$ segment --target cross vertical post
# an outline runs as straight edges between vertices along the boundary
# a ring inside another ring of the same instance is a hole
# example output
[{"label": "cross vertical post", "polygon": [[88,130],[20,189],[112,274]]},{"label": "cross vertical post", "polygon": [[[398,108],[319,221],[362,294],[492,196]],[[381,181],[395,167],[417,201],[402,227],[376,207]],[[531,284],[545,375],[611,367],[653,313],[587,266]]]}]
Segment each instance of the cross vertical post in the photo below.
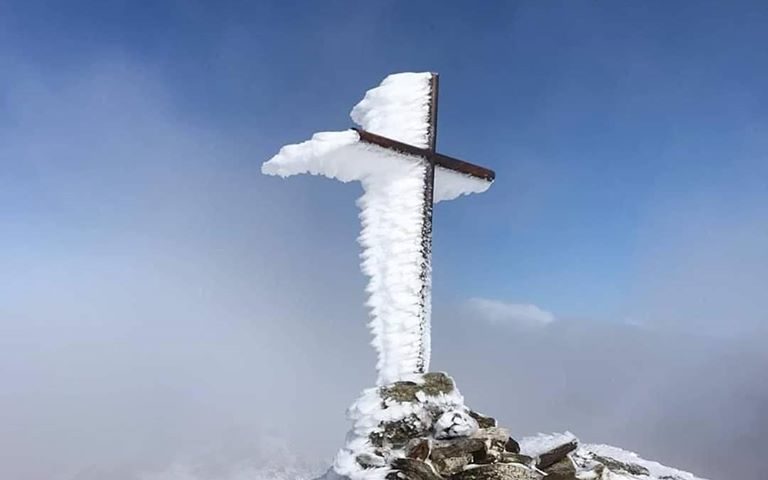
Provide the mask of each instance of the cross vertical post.
[{"label": "cross vertical post", "polygon": [[[422,281],[422,287],[420,293],[420,304],[421,308],[420,317],[420,355],[417,373],[424,373],[429,365],[431,330],[431,276],[432,236],[432,220],[434,201],[434,187],[435,165],[433,157],[425,158],[424,187],[424,194],[422,215],[423,219],[421,248],[422,254],[422,260],[420,277]],[[428,150],[432,153],[436,153],[439,80],[438,73],[432,73],[430,80],[430,97],[428,127]]]}]

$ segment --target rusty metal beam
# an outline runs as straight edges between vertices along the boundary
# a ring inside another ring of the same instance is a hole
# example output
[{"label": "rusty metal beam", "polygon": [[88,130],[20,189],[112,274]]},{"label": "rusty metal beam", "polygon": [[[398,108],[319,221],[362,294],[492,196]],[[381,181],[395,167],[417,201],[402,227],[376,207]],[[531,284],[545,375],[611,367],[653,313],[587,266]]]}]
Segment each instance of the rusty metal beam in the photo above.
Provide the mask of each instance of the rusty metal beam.
[{"label": "rusty metal beam", "polygon": [[430,94],[429,117],[428,147],[432,152],[436,152],[438,117],[438,105],[439,83],[439,77],[437,73],[432,73],[430,81]]},{"label": "rusty metal beam", "polygon": [[362,142],[376,145],[380,147],[397,151],[409,155],[417,156],[432,161],[435,165],[479,178],[488,181],[493,181],[495,178],[495,171],[465,161],[425,149],[420,148],[366,131],[358,128],[353,128],[358,134]]},{"label": "rusty metal beam", "polygon": [[[433,221],[435,165],[434,157],[430,156],[423,162],[424,166],[422,216],[423,220],[422,225],[421,252],[422,256],[420,277],[421,283],[420,296],[420,354],[417,360],[416,370],[420,373],[425,373],[428,369],[430,358],[431,302],[432,241]],[[437,116],[439,77],[436,73],[431,73],[430,86],[428,121],[428,151],[434,154],[436,150],[437,132]]]}]

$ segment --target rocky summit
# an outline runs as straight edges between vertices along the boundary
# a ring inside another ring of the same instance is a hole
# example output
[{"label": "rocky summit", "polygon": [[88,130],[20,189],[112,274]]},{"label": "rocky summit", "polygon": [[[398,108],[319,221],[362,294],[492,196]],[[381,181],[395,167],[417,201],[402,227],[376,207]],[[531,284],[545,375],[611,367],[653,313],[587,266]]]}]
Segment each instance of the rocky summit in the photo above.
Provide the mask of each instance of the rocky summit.
[{"label": "rocky summit", "polygon": [[361,397],[348,411],[353,425],[347,444],[338,454],[333,469],[326,477],[359,480],[541,480],[699,480],[691,474],[644,460],[630,452],[603,445],[582,445],[573,434],[544,434],[516,439],[492,417],[477,412],[467,407],[454,382],[447,374],[437,372],[414,376],[408,379],[365,391]]}]

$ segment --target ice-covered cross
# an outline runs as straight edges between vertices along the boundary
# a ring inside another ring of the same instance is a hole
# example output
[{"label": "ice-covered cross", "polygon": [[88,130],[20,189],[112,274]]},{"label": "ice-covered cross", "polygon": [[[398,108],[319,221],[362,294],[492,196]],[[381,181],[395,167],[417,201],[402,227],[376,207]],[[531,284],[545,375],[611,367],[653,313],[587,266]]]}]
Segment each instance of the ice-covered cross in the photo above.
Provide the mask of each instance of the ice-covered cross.
[{"label": "ice-covered cross", "polygon": [[385,384],[427,371],[430,359],[431,275],[432,212],[434,202],[452,199],[464,194],[484,192],[496,177],[493,171],[436,152],[438,75],[433,73],[400,73],[388,76],[379,86],[368,91],[362,101],[353,108],[350,118],[361,127],[344,131],[316,133],[309,141],[284,147],[261,168],[265,174],[284,176],[306,173],[334,178],[343,182],[360,181],[365,192],[358,201],[362,230],[359,240],[363,248],[362,271],[370,277],[367,289],[371,314],[370,327],[374,337],[372,343],[378,353],[378,384]]}]

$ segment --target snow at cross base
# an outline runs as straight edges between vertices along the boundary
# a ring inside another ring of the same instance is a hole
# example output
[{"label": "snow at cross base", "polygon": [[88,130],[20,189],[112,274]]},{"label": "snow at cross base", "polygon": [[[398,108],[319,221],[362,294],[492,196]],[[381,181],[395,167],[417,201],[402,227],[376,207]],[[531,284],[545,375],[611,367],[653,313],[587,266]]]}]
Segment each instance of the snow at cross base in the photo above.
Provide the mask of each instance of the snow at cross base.
[{"label": "snow at cross base", "polygon": [[[277,155],[263,165],[263,173],[284,176],[306,173],[325,176],[345,182],[360,181],[365,192],[358,202],[361,212],[362,230],[359,240],[363,248],[362,269],[369,278],[368,291],[374,347],[378,354],[379,385],[392,382],[418,371],[419,365],[428,370],[430,349],[429,340],[430,278],[422,276],[422,238],[425,164],[423,159],[412,157],[361,142],[356,130],[317,133],[307,142],[283,147]],[[402,73],[388,76],[380,86],[367,92],[363,100],[354,107],[351,113],[352,119],[365,130],[421,148],[427,148],[429,129],[430,73]],[[434,202],[449,200],[465,194],[485,191],[490,186],[489,182],[438,167],[435,171]]]},{"label": "snow at cross base", "polygon": [[[701,480],[691,474],[641,459],[633,453],[603,445],[580,444],[573,434],[536,435],[515,441],[494,419],[470,410],[452,379],[440,372],[420,373],[420,366],[427,372],[429,363],[430,275],[422,275],[424,254],[422,244],[425,160],[364,143],[355,130],[318,133],[303,143],[285,146],[262,167],[263,173],[285,177],[298,174],[320,175],[345,182],[360,181],[364,192],[358,201],[361,222],[362,270],[369,277],[368,292],[374,346],[378,354],[378,385],[365,391],[347,412],[353,426],[331,469],[323,476],[323,480],[515,480]],[[352,119],[364,130],[421,148],[429,147],[430,73],[403,73],[391,75],[364,96],[351,112]],[[436,167],[433,200],[437,202],[487,190],[491,182]]]},{"label": "snow at cross base", "polygon": [[[697,480],[701,480],[690,473],[645,460],[631,452],[605,445],[583,444],[571,433],[533,435],[514,441],[508,430],[497,425],[496,420],[471,410],[451,378],[441,372],[430,372],[384,386],[367,389],[347,412],[353,425],[345,446],[337,454],[333,467],[320,480],[547,480]],[[412,470],[413,464],[429,466],[427,472]]]}]

